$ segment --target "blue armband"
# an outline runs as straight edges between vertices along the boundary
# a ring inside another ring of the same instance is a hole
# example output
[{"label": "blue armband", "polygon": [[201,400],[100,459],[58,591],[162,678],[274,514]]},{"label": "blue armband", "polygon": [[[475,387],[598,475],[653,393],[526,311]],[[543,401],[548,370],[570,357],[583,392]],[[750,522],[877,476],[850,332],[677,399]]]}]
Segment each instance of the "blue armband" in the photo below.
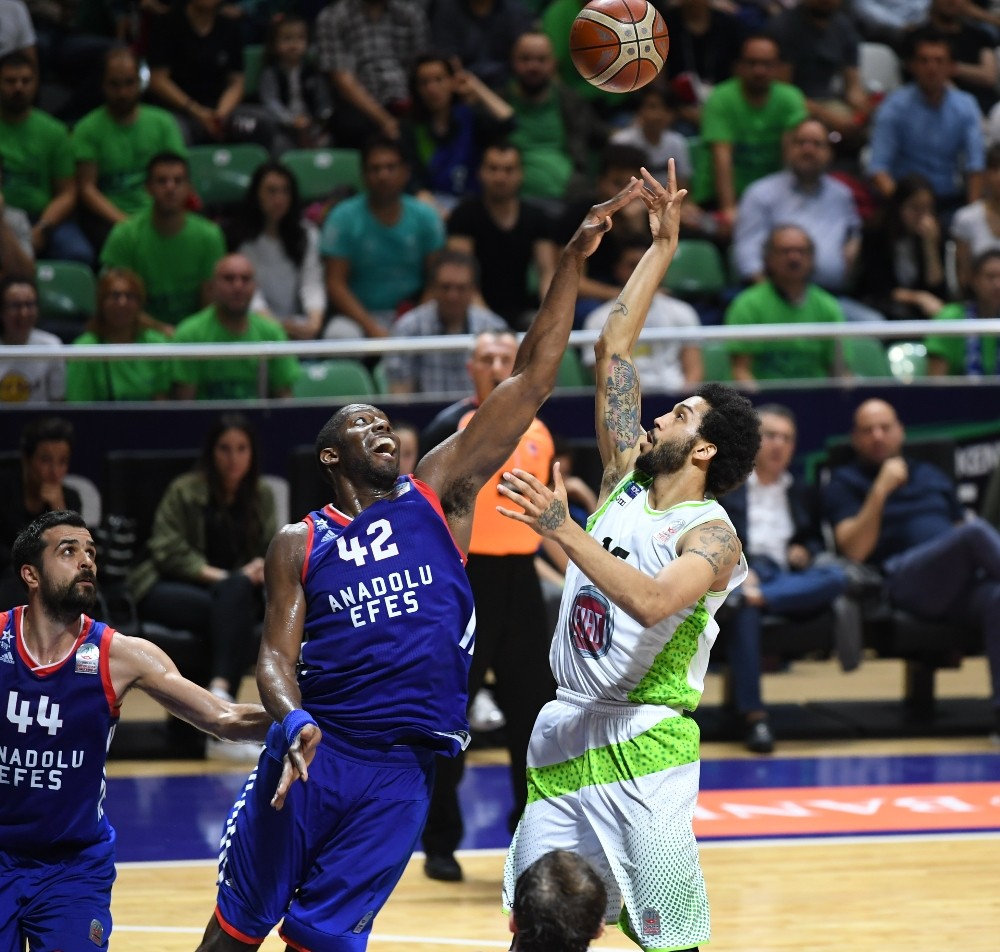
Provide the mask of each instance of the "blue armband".
[{"label": "blue armband", "polygon": [[294,709],[286,715],[282,722],[282,729],[284,734],[286,746],[286,750],[290,748],[303,728],[308,725],[318,726],[316,722],[310,714],[302,709]]}]

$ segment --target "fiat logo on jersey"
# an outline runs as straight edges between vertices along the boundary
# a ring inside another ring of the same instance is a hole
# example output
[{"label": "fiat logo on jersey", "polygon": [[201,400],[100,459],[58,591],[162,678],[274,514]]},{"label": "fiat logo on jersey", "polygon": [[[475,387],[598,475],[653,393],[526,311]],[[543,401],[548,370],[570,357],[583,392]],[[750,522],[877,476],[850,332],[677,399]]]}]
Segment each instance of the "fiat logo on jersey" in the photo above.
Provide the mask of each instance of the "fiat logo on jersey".
[{"label": "fiat logo on jersey", "polygon": [[572,607],[569,620],[570,634],[574,648],[582,655],[593,658],[604,657],[610,648],[613,631],[613,618],[610,604],[606,597],[597,589],[591,586],[584,586],[577,594]]}]

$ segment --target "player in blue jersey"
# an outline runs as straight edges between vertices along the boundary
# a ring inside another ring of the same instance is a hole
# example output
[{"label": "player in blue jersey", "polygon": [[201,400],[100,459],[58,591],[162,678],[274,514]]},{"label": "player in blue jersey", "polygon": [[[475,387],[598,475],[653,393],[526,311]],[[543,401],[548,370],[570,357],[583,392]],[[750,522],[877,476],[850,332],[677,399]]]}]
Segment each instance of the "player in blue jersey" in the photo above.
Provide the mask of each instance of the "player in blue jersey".
[{"label": "player in blue jersey", "polygon": [[26,940],[30,952],[89,952],[107,948],[111,931],[110,894],[115,875],[114,856],[115,832],[104,812],[106,756],[125,695],[134,687],[144,691],[172,713],[223,739],[262,740],[271,720],[260,705],[227,703],[182,677],[164,652],[145,640],[125,636],[88,616],[96,601],[96,547],[84,521],[76,512],[61,510],[42,514],[16,537],[11,557],[27,590],[27,604],[0,613],[0,703],[7,717],[0,719],[0,933],[0,950],[21,950]]},{"label": "player in blue jersey", "polygon": [[[633,200],[642,186],[636,179],[613,200],[592,208],[565,249],[542,307],[519,347],[513,374],[489,395],[467,426],[422,458],[413,476],[399,476],[399,440],[381,409],[356,403],[335,413],[315,441],[318,461],[333,489],[334,503],[279,531],[268,552],[265,570],[267,609],[257,675],[263,703],[276,720],[265,751],[232,812],[224,834],[217,907],[206,931],[201,950],[234,950],[258,946],[278,921],[288,947],[316,952],[358,952],[366,948],[372,922],[404,870],[425,822],[436,754],[454,756],[468,743],[467,684],[475,633],[474,604],[464,568],[477,492],[510,455],[553,387],[572,324],[576,294],[584,263],[610,226],[610,216]],[[283,773],[309,782],[291,785],[284,810],[282,796],[271,798]]]}]

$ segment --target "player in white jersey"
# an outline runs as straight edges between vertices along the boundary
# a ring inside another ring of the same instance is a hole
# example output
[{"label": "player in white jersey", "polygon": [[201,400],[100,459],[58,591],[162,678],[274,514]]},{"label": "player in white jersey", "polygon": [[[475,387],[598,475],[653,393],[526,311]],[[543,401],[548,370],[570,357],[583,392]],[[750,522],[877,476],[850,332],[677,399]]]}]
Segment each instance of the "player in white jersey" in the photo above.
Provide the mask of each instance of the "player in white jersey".
[{"label": "player in white jersey", "polygon": [[607,915],[644,950],[693,950],[710,937],[708,905],[692,825],[699,780],[699,730],[688,714],[700,701],[709,653],[718,631],[713,615],[729,593],[746,578],[747,566],[735,530],[715,497],[737,487],[751,471],[760,440],[758,416],[748,400],[730,388],[710,383],[657,419],[647,433],[640,428],[640,387],[631,355],[650,304],[676,249],[683,190],[677,190],[672,159],[665,188],[643,170],[653,243],[621,293],[597,343],[597,437],[604,467],[599,507],[584,530],[567,517],[566,492],[556,469],[554,490],[520,470],[505,474],[501,492],[524,511],[499,510],[561,544],[571,560],[550,658],[558,686],[557,699],[543,709],[536,722],[528,755],[528,803],[508,854],[504,891],[508,909],[518,875],[552,848],[578,852],[599,871],[609,891]]}]

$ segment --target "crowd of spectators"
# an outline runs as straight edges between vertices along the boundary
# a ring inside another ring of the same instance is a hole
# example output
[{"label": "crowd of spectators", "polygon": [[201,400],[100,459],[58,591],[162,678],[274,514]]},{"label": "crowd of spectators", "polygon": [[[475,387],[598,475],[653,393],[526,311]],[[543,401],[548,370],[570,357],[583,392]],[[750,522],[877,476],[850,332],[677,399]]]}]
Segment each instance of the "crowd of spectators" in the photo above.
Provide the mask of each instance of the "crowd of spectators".
[{"label": "crowd of spectators", "polygon": [[[768,308],[768,322],[811,320],[817,305],[852,322],[953,316],[956,305],[972,297],[978,256],[1000,246],[1000,145],[989,148],[1000,122],[1000,18],[973,0],[807,0],[767,4],[749,0],[656,0],[671,31],[667,66],[651,85],[630,94],[612,95],[584,82],[571,64],[567,34],[581,0],[334,0],[326,5],[274,0],[248,5],[211,0],[108,4],[4,0],[0,52],[0,275],[31,279],[35,261],[76,261],[100,273],[113,268],[138,297],[137,316],[111,318],[105,285],[87,328],[49,327],[43,311],[28,331],[4,314],[4,344],[37,343],[48,329],[68,343],[175,341],[180,322],[220,305],[216,266],[227,252],[239,252],[253,269],[256,286],[248,314],[278,327],[260,340],[388,337],[409,308],[441,308],[433,263],[445,248],[473,256],[478,274],[471,304],[522,331],[546,289],[558,248],[582,207],[613,192],[643,165],[661,177],[673,157],[681,184],[689,183],[682,238],[710,239],[730,266],[727,289],[714,308],[698,307],[700,322],[758,323],[751,299],[781,297],[780,315]],[[240,206],[206,203],[192,182],[189,149],[249,144],[267,149]],[[317,202],[300,202],[296,169],[281,160],[288,151],[324,147],[357,151],[363,176],[357,195],[333,188]],[[638,202],[636,216],[623,215],[583,279],[576,327],[593,326],[587,315],[618,294],[621,257],[646,226]],[[80,386],[75,372],[68,400],[187,396],[192,388],[170,369],[168,386]],[[774,271],[776,228],[797,225],[809,246],[796,288],[786,288],[789,266]],[[863,45],[884,44],[903,70],[895,89],[863,70]],[[770,374],[811,378],[852,371],[817,352]],[[0,392],[6,400],[63,396],[4,376]],[[406,322],[399,334],[429,333],[437,322],[423,317]],[[746,348],[733,350],[731,375],[748,379]],[[410,365],[392,389],[414,389],[419,376]],[[257,395],[291,392],[286,378]]]}]

